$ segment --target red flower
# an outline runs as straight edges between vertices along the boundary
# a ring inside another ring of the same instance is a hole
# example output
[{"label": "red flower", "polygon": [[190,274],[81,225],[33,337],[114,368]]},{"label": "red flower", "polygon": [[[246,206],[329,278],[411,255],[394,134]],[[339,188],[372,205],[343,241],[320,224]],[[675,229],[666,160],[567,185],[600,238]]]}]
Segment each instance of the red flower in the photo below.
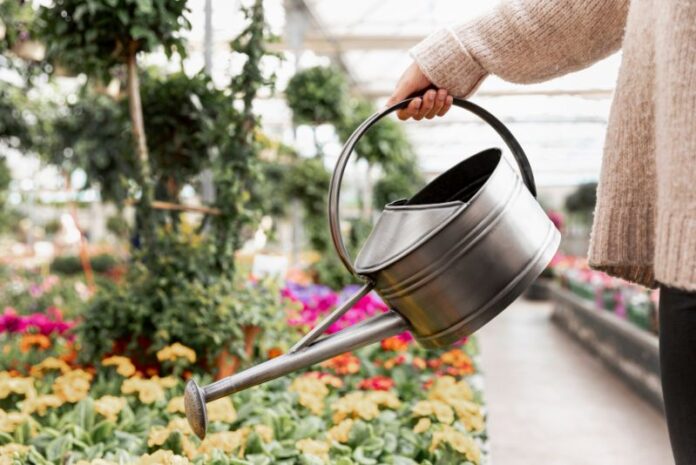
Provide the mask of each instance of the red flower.
[{"label": "red flower", "polygon": [[402,352],[408,350],[408,341],[406,341],[402,338],[397,335],[385,339],[381,341],[381,346],[383,350],[388,351]]},{"label": "red flower", "polygon": [[391,389],[395,384],[393,380],[389,377],[383,376],[378,375],[373,377],[364,379],[359,383],[358,388],[361,389],[368,390],[387,391]]},{"label": "red flower", "polygon": [[360,360],[356,356],[351,353],[344,353],[322,363],[323,366],[333,369],[337,374],[344,375],[357,373],[360,369]]}]

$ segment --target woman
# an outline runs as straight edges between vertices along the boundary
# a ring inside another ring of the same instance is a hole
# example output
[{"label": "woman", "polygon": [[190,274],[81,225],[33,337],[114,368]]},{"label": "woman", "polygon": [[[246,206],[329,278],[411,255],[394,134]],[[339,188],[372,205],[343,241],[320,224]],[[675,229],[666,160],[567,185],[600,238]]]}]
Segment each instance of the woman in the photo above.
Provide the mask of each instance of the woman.
[{"label": "woman", "polygon": [[517,83],[535,83],[584,68],[622,48],[623,56],[609,122],[589,256],[590,265],[607,273],[651,287],[660,286],[660,355],[665,408],[673,452],[677,465],[696,465],[696,0],[509,0],[502,2],[494,12],[470,22],[435,32],[410,51],[415,62],[404,72],[390,100],[390,104],[435,84],[439,91],[430,90],[398,113],[400,119],[442,117],[451,107],[453,96],[470,96],[489,73]]}]

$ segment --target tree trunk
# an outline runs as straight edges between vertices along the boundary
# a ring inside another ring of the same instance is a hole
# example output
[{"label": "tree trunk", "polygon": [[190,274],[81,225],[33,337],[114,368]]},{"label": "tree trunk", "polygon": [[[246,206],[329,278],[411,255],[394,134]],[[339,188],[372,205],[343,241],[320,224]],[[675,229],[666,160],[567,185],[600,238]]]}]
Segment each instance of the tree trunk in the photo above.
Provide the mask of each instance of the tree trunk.
[{"label": "tree trunk", "polygon": [[143,244],[150,244],[154,235],[152,211],[152,202],[154,198],[154,186],[152,181],[146,137],[143,118],[138,71],[136,42],[131,44],[127,65],[127,89],[129,104],[129,111],[136,152],[136,170],[141,188],[141,198],[136,208],[137,212],[138,222]]}]

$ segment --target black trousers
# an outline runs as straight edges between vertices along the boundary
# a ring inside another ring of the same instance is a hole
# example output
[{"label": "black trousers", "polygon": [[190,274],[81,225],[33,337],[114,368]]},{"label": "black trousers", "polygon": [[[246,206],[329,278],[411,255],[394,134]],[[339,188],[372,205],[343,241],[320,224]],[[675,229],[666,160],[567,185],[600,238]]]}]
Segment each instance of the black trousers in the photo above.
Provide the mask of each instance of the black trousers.
[{"label": "black trousers", "polygon": [[676,465],[696,465],[696,292],[689,292],[662,286],[660,292],[659,318],[660,324],[660,355],[662,384],[666,415],[670,439]]}]

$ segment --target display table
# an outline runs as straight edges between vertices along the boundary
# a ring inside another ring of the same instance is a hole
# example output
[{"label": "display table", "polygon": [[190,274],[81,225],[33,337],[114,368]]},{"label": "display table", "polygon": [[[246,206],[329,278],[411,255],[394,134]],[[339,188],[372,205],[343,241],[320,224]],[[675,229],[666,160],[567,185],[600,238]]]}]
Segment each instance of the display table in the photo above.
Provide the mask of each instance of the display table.
[{"label": "display table", "polygon": [[659,374],[659,362],[658,339],[655,335],[645,331],[607,311],[597,308],[594,302],[583,299],[554,283],[550,283],[549,289],[554,307],[553,321],[572,336],[587,350],[599,357],[607,367],[615,373],[640,395],[657,408],[663,410],[661,385]]}]

